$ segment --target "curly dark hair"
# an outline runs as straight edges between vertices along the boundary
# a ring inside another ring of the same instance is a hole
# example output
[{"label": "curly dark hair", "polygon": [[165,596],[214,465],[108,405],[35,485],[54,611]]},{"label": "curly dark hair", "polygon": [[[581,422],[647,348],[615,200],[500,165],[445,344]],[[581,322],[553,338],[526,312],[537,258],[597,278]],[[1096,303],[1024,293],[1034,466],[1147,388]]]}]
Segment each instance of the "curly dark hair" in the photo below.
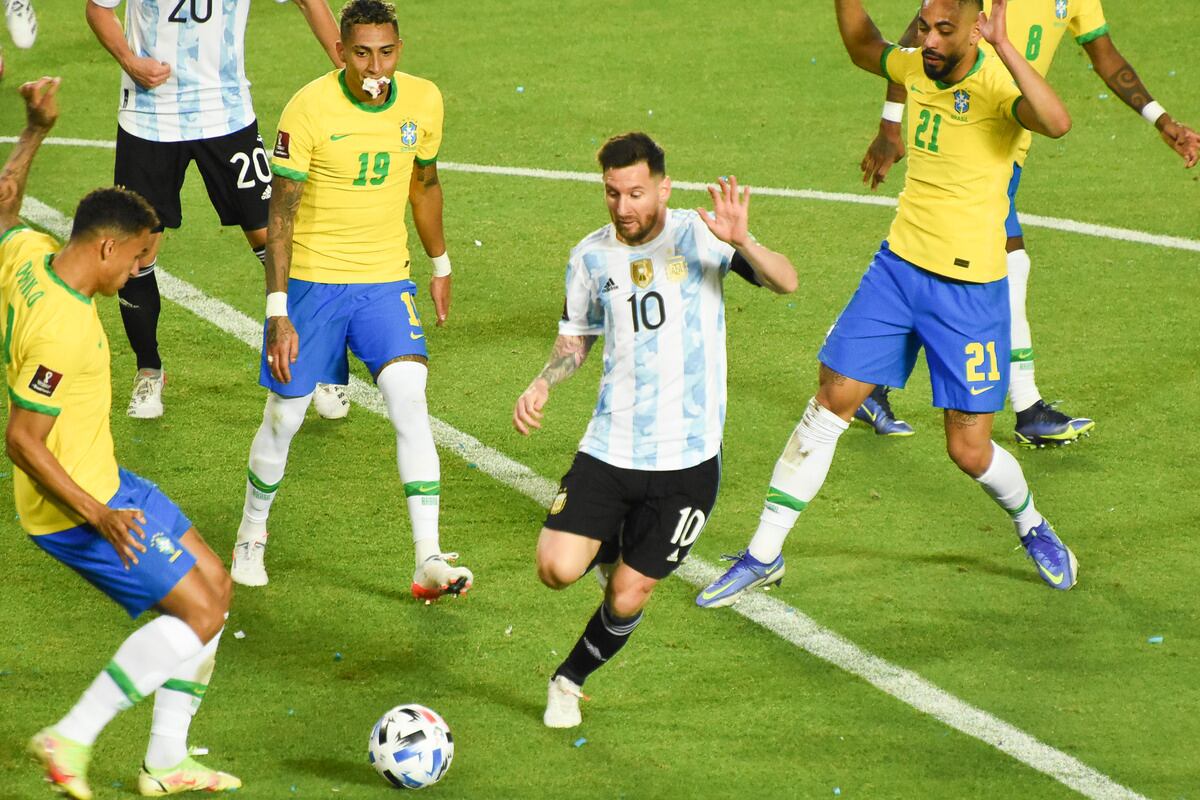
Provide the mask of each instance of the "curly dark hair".
[{"label": "curly dark hair", "polygon": [[398,34],[398,24],[394,5],[383,0],[351,0],[342,9],[340,17],[340,34],[344,42],[348,38],[353,26],[358,25],[383,25],[390,24]]},{"label": "curly dark hair", "polygon": [[106,231],[118,233],[125,236],[133,236],[147,230],[153,230],[159,226],[158,216],[146,200],[138,193],[120,186],[95,189],[80,201],[74,215],[71,238],[85,237],[95,232]]}]

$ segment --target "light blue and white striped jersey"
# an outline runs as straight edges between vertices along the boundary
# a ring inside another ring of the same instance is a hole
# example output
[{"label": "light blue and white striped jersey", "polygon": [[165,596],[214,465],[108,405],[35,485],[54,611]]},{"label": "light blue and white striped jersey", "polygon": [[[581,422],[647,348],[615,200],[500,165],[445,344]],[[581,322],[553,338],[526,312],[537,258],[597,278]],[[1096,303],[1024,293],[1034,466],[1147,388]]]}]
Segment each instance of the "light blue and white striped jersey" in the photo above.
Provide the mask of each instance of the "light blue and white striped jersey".
[{"label": "light blue and white striped jersey", "polygon": [[669,210],[664,231],[652,241],[635,247],[620,243],[611,224],[587,236],[571,252],[566,274],[566,302],[558,333],[565,335],[604,335],[603,367],[598,402],[579,450],[619,468],[660,471],[688,468],[715,456],[720,449],[726,408],[726,360],[723,279],[729,269],[735,248],[717,239],[693,210]]},{"label": "light blue and white striped jersey", "polygon": [[[123,72],[118,118],[119,126],[128,133],[146,140],[166,142],[216,138],[247,127],[255,118],[244,63],[245,29],[251,0],[126,0],[125,33],[133,53],[167,63],[172,68],[169,80],[150,91],[142,88]],[[88,0],[106,8],[115,8],[121,0]]]}]

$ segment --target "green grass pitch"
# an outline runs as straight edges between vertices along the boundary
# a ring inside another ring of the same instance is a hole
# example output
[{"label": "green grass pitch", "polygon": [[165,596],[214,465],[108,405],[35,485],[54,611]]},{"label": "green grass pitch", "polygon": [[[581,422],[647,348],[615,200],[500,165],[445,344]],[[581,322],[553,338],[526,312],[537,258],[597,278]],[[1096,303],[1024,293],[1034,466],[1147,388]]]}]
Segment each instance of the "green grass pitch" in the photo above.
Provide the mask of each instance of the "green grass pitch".
[{"label": "green grass pitch", "polygon": [[[445,716],[456,736],[456,761],[432,797],[679,798],[722,795],[812,798],[1068,798],[1077,793],[1026,764],[923,714],[728,611],[700,612],[682,580],[664,582],[630,646],[590,680],[581,729],[551,732],[540,723],[547,678],[601,597],[591,579],[557,595],[537,583],[532,550],[543,512],[537,504],[443,449],[443,542],[477,572],[476,588],[466,599],[426,606],[410,599],[411,543],[388,422],[356,406],[344,424],[311,418],[298,436],[271,523],[270,586],[237,592],[212,687],[191,737],[254,798],[379,798],[391,791],[366,762],[366,738],[378,714],[401,702],[425,703]],[[1099,422],[1092,438],[1066,450],[1017,453],[1042,508],[1080,558],[1081,582],[1071,593],[1048,592],[1016,544],[1005,516],[947,460],[923,365],[895,401],[919,435],[892,443],[856,427],[843,438],[828,481],[785,546],[789,578],[774,595],[858,644],[1150,798],[1200,798],[1200,659],[1195,532],[1200,500],[1192,405],[1200,388],[1200,253],[1031,227],[1025,231],[1034,265],[1029,298],[1043,392]],[[702,182],[730,172],[751,185],[863,193],[855,167],[875,129],[884,84],[849,64],[828,3],[532,2],[402,3],[403,69],[436,80],[447,100],[442,162],[593,171],[596,146],[611,133],[644,128],[664,144],[673,178]],[[544,362],[555,334],[567,249],[607,220],[598,185],[442,170],[456,293],[449,327],[431,329],[431,413],[553,480],[566,469],[595,399],[598,357],[552,395],[543,432],[525,440],[510,428],[512,402]],[[798,265],[801,290],[786,298],[727,283],[730,367],[724,486],[715,513],[693,552],[709,562],[744,545],[755,524],[772,464],[815,386],[815,351],[888,227],[891,208],[759,195],[750,210],[755,235]],[[165,302],[160,338],[170,379],[162,421],[133,422],[122,415],[133,366],[113,301],[100,303],[114,351],[114,430],[120,462],[156,481],[183,507],[218,553],[228,556],[239,520],[248,446],[263,411],[256,352],[194,314]],[[133,626],[118,608],[31,545],[13,521],[0,538],[0,798],[49,796],[22,750],[29,735],[65,712]],[[1019,198],[1024,212],[1197,240],[1200,186],[1141,119],[1112,98],[1077,46],[1066,41],[1050,74],[1076,121],[1066,139],[1035,143]],[[0,88],[0,135],[16,135],[23,121],[15,86],[39,74],[62,74],[60,137],[113,139],[119,69],[87,29],[80,0],[35,0],[42,30],[33,51],[5,47],[6,74]],[[1200,79],[1192,0],[1105,3],[1114,39],[1168,111],[1200,125]],[[262,316],[262,274],[238,230],[220,229],[195,172],[185,187],[183,229],[168,234],[159,261],[168,271],[256,319]],[[256,0],[250,14],[248,68],[265,140],[291,92],[329,67],[295,7]],[[111,150],[45,145],[27,193],[67,214],[85,191],[111,181]],[[120,716],[99,740],[91,773],[98,798],[131,797],[151,718],[148,703]],[[884,30],[898,36],[914,3],[878,0],[866,3]],[[1,466],[0,515],[12,520],[11,466]],[[997,439],[1010,446],[1012,413],[997,415]],[[677,190],[673,206],[698,206],[707,196]],[[429,263],[416,257],[414,274],[425,285]],[[900,190],[900,167],[882,193]]]}]

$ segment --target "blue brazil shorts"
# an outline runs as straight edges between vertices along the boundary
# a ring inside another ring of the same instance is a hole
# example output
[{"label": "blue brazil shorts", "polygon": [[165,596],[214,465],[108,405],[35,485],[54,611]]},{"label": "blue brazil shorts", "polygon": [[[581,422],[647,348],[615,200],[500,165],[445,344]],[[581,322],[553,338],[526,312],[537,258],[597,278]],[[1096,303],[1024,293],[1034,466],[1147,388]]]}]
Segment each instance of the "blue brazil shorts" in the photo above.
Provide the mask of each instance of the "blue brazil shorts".
[{"label": "blue brazil shorts", "polygon": [[990,413],[1003,409],[1009,381],[1010,317],[1007,278],[985,284],[958,281],[923,270],[893,253],[885,241],[869,266],[856,291],[828,334],[818,357],[821,362],[838,373],[863,382],[902,388],[911,374],[919,349],[925,347],[935,406],[973,413]]},{"label": "blue brazil shorts", "polygon": [[124,608],[132,618],[157,605],[191,569],[197,560],[179,541],[193,524],[170,499],[153,483],[127,470],[119,469],[120,483],[117,493],[105,504],[112,509],[137,508],[144,513],[147,522],[139,524],[145,534],[146,553],[137,553],[138,563],[126,569],[116,549],[91,525],[86,524],[55,533],[31,536],[32,541],[59,561],[72,569]]},{"label": "blue brazil shorts", "polygon": [[1016,200],[1022,173],[1022,167],[1014,162],[1013,173],[1008,189],[1008,195],[1010,202],[1010,210],[1005,222],[1006,236],[1010,238],[1023,237],[1023,231],[1019,221],[1016,205]]},{"label": "blue brazil shorts", "polygon": [[349,376],[347,348],[367,366],[372,375],[377,375],[384,365],[400,356],[417,355],[427,357],[425,336],[415,305],[417,288],[411,280],[382,283],[348,284],[326,284],[290,279],[288,286],[288,315],[299,336],[300,344],[297,361],[291,365],[292,380],[285,384],[275,380],[266,361],[266,327],[264,323],[264,345],[260,368],[260,384],[281,397],[302,397],[313,392],[317,383],[346,384]]}]

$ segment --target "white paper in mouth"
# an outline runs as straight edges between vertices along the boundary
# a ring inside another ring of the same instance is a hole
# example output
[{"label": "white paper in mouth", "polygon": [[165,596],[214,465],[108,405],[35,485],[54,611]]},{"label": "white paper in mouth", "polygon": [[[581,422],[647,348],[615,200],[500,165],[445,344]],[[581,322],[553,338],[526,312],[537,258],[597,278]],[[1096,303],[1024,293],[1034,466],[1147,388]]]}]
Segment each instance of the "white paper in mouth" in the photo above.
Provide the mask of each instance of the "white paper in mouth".
[{"label": "white paper in mouth", "polygon": [[373,78],[368,77],[363,79],[362,86],[363,90],[373,99],[379,97],[390,83],[389,77]]}]

